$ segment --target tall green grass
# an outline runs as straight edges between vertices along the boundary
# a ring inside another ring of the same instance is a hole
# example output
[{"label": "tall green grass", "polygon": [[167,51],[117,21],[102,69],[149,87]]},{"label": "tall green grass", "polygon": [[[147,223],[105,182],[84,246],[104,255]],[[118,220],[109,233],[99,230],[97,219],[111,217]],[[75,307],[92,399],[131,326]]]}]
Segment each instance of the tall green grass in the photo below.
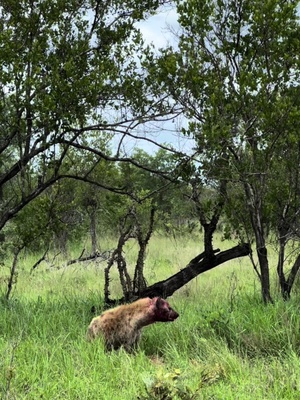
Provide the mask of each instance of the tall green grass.
[{"label": "tall green grass", "polygon": [[[203,399],[300,399],[300,332],[298,296],[295,292],[291,301],[285,303],[278,297],[273,305],[263,306],[260,296],[260,288],[248,259],[236,260],[203,274],[177,292],[168,300],[181,315],[174,323],[153,325],[144,329],[141,343],[136,354],[129,355],[123,351],[106,353],[100,340],[89,344],[85,338],[86,329],[92,317],[90,307],[96,304],[101,309],[104,263],[89,263],[66,266],[62,259],[55,268],[45,264],[38,267],[33,273],[29,272],[34,260],[27,256],[21,261],[16,285],[9,303],[2,299],[0,306],[0,399],[73,399],[88,400]],[[165,278],[187,264],[189,260],[201,251],[200,241],[184,239],[178,240],[162,237],[157,237],[152,240],[148,253],[146,267],[148,283]],[[136,247],[129,243],[126,249],[126,255],[130,268],[134,267]],[[121,293],[115,272],[112,283],[116,296]],[[219,243],[219,248],[231,247],[230,243]]]}]

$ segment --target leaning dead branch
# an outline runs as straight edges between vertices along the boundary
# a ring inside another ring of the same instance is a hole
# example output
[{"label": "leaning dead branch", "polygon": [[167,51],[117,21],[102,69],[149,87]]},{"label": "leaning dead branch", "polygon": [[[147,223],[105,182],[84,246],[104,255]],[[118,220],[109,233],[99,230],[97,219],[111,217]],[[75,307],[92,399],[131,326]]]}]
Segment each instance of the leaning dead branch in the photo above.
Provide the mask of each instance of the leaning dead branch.
[{"label": "leaning dead branch", "polygon": [[36,261],[34,265],[32,267],[30,273],[31,273],[44,261],[45,261],[47,255],[49,250],[49,245],[46,250],[40,259]]},{"label": "leaning dead branch", "polygon": [[79,257],[68,261],[66,264],[68,266],[79,262],[92,261],[96,261],[100,258],[103,262],[104,261],[108,260],[111,255],[111,251],[109,250],[107,250],[103,252],[96,251],[96,252],[87,256],[83,257],[83,255],[86,249],[83,249]]}]

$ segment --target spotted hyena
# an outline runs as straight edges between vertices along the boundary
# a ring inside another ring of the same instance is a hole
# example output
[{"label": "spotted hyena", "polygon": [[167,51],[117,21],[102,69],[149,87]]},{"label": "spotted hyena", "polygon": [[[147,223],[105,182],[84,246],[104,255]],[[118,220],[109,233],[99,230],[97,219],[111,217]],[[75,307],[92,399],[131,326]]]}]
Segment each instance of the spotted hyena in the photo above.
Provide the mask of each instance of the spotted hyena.
[{"label": "spotted hyena", "polygon": [[104,312],[98,317],[93,318],[87,330],[87,339],[92,340],[101,335],[104,339],[106,349],[110,350],[113,349],[117,350],[122,346],[128,351],[133,350],[137,345],[141,335],[141,331],[143,327],[156,322],[166,322],[173,321],[180,315],[171,308],[167,301],[159,297],[152,298],[146,298],[140,299],[130,304],[122,305]]}]

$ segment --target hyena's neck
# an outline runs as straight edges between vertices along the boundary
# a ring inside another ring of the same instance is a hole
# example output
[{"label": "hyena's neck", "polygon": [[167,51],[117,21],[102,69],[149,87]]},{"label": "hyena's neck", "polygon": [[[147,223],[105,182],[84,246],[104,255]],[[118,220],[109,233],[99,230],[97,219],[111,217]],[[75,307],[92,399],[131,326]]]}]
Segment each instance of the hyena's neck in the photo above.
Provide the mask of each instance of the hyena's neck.
[{"label": "hyena's neck", "polygon": [[136,330],[155,322],[154,304],[153,299],[147,298],[145,299],[141,299],[127,306],[127,317],[131,320],[131,324],[135,326]]}]

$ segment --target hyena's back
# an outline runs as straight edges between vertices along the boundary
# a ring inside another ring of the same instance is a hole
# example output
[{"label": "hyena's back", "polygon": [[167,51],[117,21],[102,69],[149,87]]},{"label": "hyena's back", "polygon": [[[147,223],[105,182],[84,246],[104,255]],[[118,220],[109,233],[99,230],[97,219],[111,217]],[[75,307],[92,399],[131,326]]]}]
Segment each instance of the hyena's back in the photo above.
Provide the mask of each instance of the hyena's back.
[{"label": "hyena's back", "polygon": [[125,319],[123,320],[118,317],[115,313],[106,312],[101,315],[93,319],[90,324],[87,331],[87,336],[88,340],[93,340],[100,336],[103,337],[105,343],[105,347],[109,350],[115,349],[116,350],[123,345],[128,350],[136,345],[140,337],[140,330],[133,329],[129,321]]}]

